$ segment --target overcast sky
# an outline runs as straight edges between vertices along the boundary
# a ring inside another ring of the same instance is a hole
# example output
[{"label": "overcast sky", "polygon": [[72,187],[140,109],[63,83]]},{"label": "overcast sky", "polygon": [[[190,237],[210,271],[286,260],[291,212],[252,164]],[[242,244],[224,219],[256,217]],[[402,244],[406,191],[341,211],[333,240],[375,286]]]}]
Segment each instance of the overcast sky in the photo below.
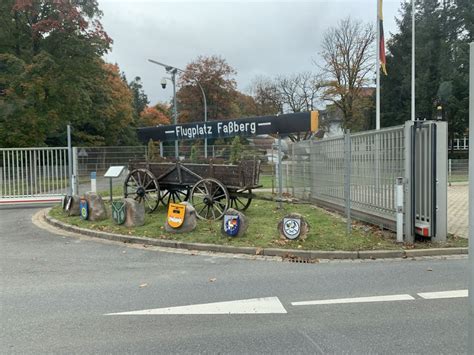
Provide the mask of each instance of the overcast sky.
[{"label": "overcast sky", "polygon": [[[171,84],[164,91],[159,83],[165,74],[164,68],[148,62],[148,58],[182,68],[199,56],[221,55],[237,72],[236,78],[239,90],[246,91],[253,78],[259,75],[273,76],[317,69],[313,62],[317,60],[323,34],[326,29],[336,25],[340,19],[349,16],[375,25],[377,0],[351,0],[275,1],[265,0],[255,1],[247,0],[221,1],[99,0],[99,5],[104,14],[102,22],[107,32],[114,42],[111,51],[106,57],[107,61],[118,64],[126,74],[129,81],[139,75],[142,79],[145,91],[153,105],[158,101],[168,101],[172,95]],[[384,28],[386,40],[396,30],[395,16],[399,16],[400,0],[384,0]]]}]

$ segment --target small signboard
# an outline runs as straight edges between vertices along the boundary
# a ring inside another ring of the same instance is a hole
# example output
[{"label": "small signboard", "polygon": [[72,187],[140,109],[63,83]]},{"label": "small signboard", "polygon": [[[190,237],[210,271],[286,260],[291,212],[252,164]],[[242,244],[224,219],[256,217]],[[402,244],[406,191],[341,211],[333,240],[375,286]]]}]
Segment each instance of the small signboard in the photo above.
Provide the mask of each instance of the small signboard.
[{"label": "small signboard", "polygon": [[109,168],[104,175],[104,177],[113,178],[117,178],[121,175],[125,168],[125,166],[110,166]]},{"label": "small signboard", "polygon": [[238,234],[240,226],[240,219],[238,215],[224,215],[224,221],[223,219],[224,227],[224,232],[228,235],[232,237],[236,236]]},{"label": "small signboard", "polygon": [[179,228],[184,223],[186,208],[186,206],[182,204],[169,203],[167,221],[169,225],[173,228]]},{"label": "small signboard", "polygon": [[112,203],[112,217],[115,223],[119,225],[123,224],[125,221],[126,214],[125,207],[125,202],[121,201],[115,201],[113,202]]},{"label": "small signboard", "polygon": [[66,210],[66,208],[69,198],[69,196],[65,195],[62,200],[61,205],[63,210]]},{"label": "small signboard", "polygon": [[88,208],[88,204],[87,200],[83,199],[80,199],[80,206],[79,204],[80,209],[80,213],[81,219],[86,220],[88,219],[89,215]]},{"label": "small signboard", "polygon": [[70,210],[72,206],[73,201],[73,197],[71,196],[67,196],[67,200],[65,208],[66,211],[70,211]]},{"label": "small signboard", "polygon": [[283,233],[287,239],[293,240],[294,239],[298,238],[301,232],[301,219],[297,218],[291,218],[285,217],[283,220]]}]

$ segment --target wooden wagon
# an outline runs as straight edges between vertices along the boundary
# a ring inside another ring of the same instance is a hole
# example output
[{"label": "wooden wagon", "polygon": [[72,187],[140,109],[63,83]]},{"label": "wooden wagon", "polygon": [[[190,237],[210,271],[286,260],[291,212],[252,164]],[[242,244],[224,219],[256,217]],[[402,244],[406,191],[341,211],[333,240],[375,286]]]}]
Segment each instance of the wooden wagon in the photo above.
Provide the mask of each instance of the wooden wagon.
[{"label": "wooden wagon", "polygon": [[259,187],[260,161],[255,159],[253,160],[244,160],[237,165],[210,164],[174,163],[130,162],[129,167],[130,172],[124,181],[124,195],[144,202],[148,212],[154,212],[160,203],[167,205],[171,202],[189,201],[195,207],[198,218],[203,219],[220,219],[229,207],[239,210],[246,210],[250,205],[253,197],[252,190]]}]

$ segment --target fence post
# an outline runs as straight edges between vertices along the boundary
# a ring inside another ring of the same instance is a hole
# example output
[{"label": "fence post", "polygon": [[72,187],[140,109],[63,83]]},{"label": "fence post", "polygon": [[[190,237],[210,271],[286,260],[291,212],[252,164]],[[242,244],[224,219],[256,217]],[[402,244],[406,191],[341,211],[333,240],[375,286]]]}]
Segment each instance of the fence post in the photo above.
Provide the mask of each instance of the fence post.
[{"label": "fence post", "polygon": [[277,158],[278,166],[278,180],[279,200],[279,207],[281,210],[282,206],[282,194],[283,190],[282,173],[282,146],[281,135],[278,135],[278,160]]},{"label": "fence post", "polygon": [[351,233],[351,206],[350,201],[351,195],[350,197],[351,189],[350,185],[351,165],[351,141],[350,130],[346,130],[344,137],[344,163],[345,168],[344,181],[344,187],[345,209],[347,221],[347,227],[346,233],[349,237]]},{"label": "fence post", "polygon": [[291,168],[292,166],[291,177],[292,195],[293,196],[295,196],[295,162],[294,147],[295,143],[292,143],[291,146],[291,159],[292,163]]},{"label": "fence post", "polygon": [[448,159],[448,180],[449,184],[451,183],[452,169],[452,159]]},{"label": "fence post", "polygon": [[95,193],[97,192],[97,185],[96,172],[94,171],[90,173],[91,185],[91,191]]},{"label": "fence post", "polygon": [[396,180],[395,190],[396,214],[396,234],[397,242],[403,242],[403,215],[404,211],[403,207],[404,203],[403,199],[404,195],[403,186],[403,177],[397,177]]},{"label": "fence post", "polygon": [[78,148],[73,146],[72,151],[72,167],[73,171],[72,176],[72,195],[78,195],[79,193],[79,176],[78,171],[79,167],[78,160]]},{"label": "fence post", "polygon": [[[474,243],[472,243],[472,239],[470,239],[469,246],[470,275],[469,292],[469,300],[470,304],[469,311],[469,319],[470,335],[469,340],[468,353],[474,353],[474,336],[471,335],[474,333],[474,256]],[[474,165],[473,161],[474,157],[474,144],[469,144],[469,184],[471,188],[469,190],[469,234],[470,238],[474,238],[474,187]],[[474,126],[474,42],[470,42],[470,59],[469,102],[469,127],[471,128],[470,135]]]},{"label": "fence post", "polygon": [[68,123],[67,128],[67,136],[68,156],[68,171],[69,183],[68,194],[71,195],[73,194],[73,173],[72,168],[73,164],[72,160],[71,131],[71,127]]}]

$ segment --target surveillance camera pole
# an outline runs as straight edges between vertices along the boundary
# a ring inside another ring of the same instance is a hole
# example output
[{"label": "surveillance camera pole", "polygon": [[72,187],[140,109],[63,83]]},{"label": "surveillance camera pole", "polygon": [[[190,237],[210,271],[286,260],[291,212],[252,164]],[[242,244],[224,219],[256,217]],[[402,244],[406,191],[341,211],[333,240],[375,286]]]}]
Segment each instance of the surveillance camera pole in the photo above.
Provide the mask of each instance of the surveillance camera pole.
[{"label": "surveillance camera pole", "polygon": [[[171,71],[172,76],[171,77],[173,85],[173,122],[175,126],[177,123],[177,114],[178,116],[177,109],[176,88],[176,76],[177,70],[176,68]],[[179,149],[178,142],[179,141],[175,140],[175,156],[176,160],[179,160]]]},{"label": "surveillance camera pole", "polygon": [[[173,85],[173,112],[174,124],[177,125],[177,105],[176,98],[175,77],[178,71],[184,73],[185,71],[181,69],[150,59],[147,60],[150,62],[164,67],[167,72],[172,74],[171,78]],[[204,122],[207,122],[207,101],[205,93],[199,81],[195,78],[193,78],[199,87],[203,96],[204,110]],[[204,155],[206,159],[208,156],[207,141],[207,137],[204,142]],[[179,142],[175,141],[175,155],[178,159],[178,143]]]}]

